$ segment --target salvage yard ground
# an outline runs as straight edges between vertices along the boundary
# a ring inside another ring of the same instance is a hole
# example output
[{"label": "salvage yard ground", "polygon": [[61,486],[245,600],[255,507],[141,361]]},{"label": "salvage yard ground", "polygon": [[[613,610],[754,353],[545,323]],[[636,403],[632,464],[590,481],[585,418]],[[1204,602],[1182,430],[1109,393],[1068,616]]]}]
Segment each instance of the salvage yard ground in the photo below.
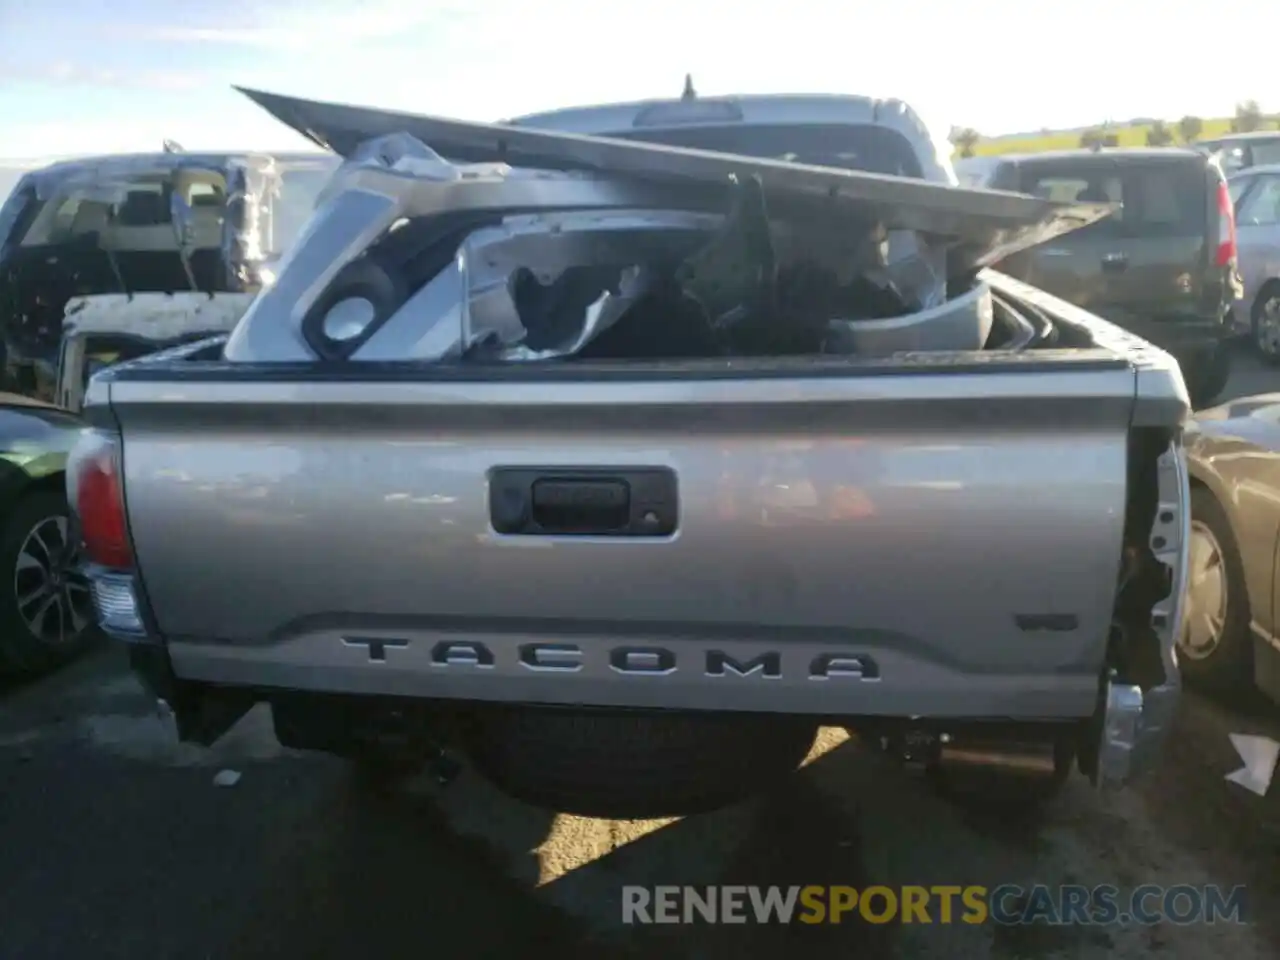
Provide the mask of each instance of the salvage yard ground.
[{"label": "salvage yard ground", "polygon": [[[918,960],[1120,958],[1260,960],[1280,955],[1280,800],[1253,796],[1223,779],[1239,765],[1228,740],[1229,731],[1280,736],[1280,709],[1250,700],[1228,706],[1188,695],[1162,770],[1154,779],[1106,804],[1082,783],[1074,783],[1038,831],[960,809],[935,797],[916,779],[832,730],[826,730],[810,764],[774,794],[711,815],[668,822],[613,823],[544,814],[507,799],[468,772],[446,790],[424,780],[393,796],[376,800],[354,789],[341,763],[289,753],[276,746],[267,717],[255,711],[212,752],[178,746],[128,673],[118,650],[104,647],[56,676],[0,694],[0,960],[333,957],[507,957],[552,950],[558,958],[749,958],[781,956]],[[619,921],[622,885],[995,884],[1008,883],[1248,885],[1251,926],[1014,928],[845,923],[837,926],[624,928]],[[1280,376],[1252,365],[1232,380],[1235,395],[1280,386]],[[231,787],[213,784],[224,769],[241,774]]]}]

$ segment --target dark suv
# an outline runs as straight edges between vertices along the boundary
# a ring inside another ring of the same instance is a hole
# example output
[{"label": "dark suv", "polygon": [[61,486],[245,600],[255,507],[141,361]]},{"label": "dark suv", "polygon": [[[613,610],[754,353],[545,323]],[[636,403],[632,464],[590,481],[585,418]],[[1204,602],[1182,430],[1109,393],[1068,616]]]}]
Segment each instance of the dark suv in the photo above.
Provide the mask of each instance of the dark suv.
[{"label": "dark suv", "polygon": [[1230,332],[1225,320],[1230,306],[1241,293],[1233,208],[1222,171],[1214,159],[1190,148],[1081,150],[1006,157],[989,172],[982,185],[1068,201],[1112,202],[1120,206],[1112,217],[1006,259],[997,268],[1103,316],[1177,356],[1194,406],[1201,407],[1211,402],[1225,386],[1230,370],[1230,355],[1223,342]]}]

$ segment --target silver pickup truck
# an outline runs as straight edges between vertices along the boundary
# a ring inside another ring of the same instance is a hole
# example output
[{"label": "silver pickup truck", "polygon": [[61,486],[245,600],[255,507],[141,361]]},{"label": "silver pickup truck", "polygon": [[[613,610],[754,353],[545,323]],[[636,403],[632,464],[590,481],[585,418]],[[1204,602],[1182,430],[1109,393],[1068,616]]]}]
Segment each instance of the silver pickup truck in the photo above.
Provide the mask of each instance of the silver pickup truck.
[{"label": "silver pickup truck", "polygon": [[1009,797],[1038,801],[1074,769],[1101,785],[1122,783],[1149,762],[1167,727],[1179,687],[1174,651],[1186,565],[1188,487],[1181,444],[1187,392],[1171,357],[1088,313],[986,268],[1010,252],[1096,220],[1110,209],[960,188],[919,118],[902,103],[848,97],[692,99],[564,111],[493,126],[251,94],[279,118],[346,157],[287,261],[229,336],[116,365],[90,381],[84,413],[91,424],[71,457],[67,479],[104,629],[127,644],[135,669],[174,713],[181,738],[209,745],[255,703],[269,703],[282,744],[344,755],[377,772],[405,770],[456,748],[510,794],[553,809],[620,818],[680,814],[727,804],[784,777],[804,760],[820,724],[839,725],[925,761],[946,784],[993,769]]}]

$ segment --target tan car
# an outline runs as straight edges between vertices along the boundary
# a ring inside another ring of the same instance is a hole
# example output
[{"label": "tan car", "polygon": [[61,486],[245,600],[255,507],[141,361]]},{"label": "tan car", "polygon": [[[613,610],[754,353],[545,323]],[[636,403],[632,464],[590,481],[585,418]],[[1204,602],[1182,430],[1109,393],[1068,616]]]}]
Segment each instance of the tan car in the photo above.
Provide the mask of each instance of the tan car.
[{"label": "tan car", "polygon": [[1279,393],[1238,399],[1197,414],[1185,438],[1193,502],[1185,619],[1178,649],[1181,672],[1188,681],[1222,691],[1236,691],[1253,684],[1280,703],[1280,608],[1275,599],[1280,576],[1280,399]]}]

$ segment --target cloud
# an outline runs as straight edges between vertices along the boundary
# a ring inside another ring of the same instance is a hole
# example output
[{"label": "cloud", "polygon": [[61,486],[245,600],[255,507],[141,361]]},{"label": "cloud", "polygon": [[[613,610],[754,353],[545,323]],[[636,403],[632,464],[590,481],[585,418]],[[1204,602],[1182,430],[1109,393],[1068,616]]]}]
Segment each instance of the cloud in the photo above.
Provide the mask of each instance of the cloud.
[{"label": "cloud", "polygon": [[208,83],[209,79],[201,74],[189,71],[124,69],[120,70],[66,60],[27,65],[12,63],[0,63],[0,81],[12,81],[71,86],[85,86],[161,90],[184,90],[196,88]]},{"label": "cloud", "polygon": [[215,24],[199,25],[171,25],[167,24],[116,26],[106,28],[113,33],[126,34],[133,40],[239,46],[289,51],[311,50],[320,47],[344,47],[402,37],[405,33],[428,24],[446,22],[466,15],[466,7],[391,0],[369,0],[360,4],[325,5],[296,5],[288,3],[273,5],[248,4],[238,12],[233,5],[230,13]]}]

